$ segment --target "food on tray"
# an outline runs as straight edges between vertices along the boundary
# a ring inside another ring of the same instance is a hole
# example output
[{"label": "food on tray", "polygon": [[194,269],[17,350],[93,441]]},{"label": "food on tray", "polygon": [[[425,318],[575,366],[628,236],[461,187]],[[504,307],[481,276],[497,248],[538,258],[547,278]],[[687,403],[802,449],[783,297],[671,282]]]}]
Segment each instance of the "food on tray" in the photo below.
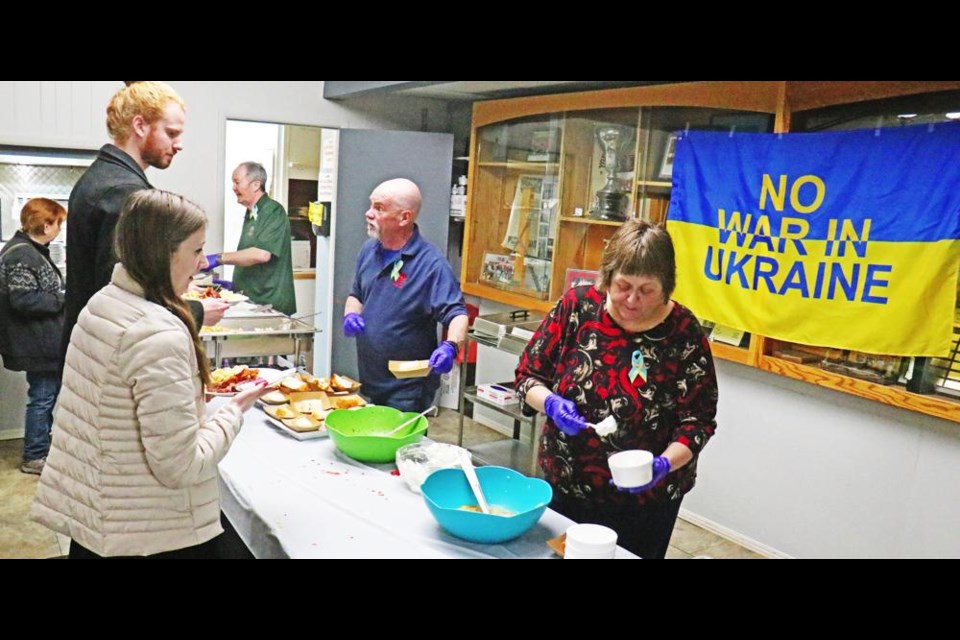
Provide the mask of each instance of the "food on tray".
[{"label": "food on tray", "polygon": [[260,400],[264,403],[274,405],[286,404],[288,402],[288,398],[281,391],[272,391],[260,397]]},{"label": "food on tray", "polygon": [[336,391],[352,391],[360,387],[360,382],[355,381],[348,377],[335,374],[333,374],[330,381],[331,387]]},{"label": "food on tray", "polygon": [[209,298],[221,298],[220,292],[215,288],[211,286],[207,286],[200,289],[193,289],[189,290],[182,295],[182,298],[190,300],[199,300]]},{"label": "food on tray", "polygon": [[316,391],[331,392],[333,391],[328,379],[324,377],[318,378],[312,378],[308,383],[311,389]]},{"label": "food on tray", "polygon": [[182,295],[182,298],[190,300],[200,300],[208,298],[217,298],[229,303],[244,301],[249,298],[245,295],[236,293],[226,289],[218,289],[212,286],[208,286],[200,289],[193,289],[189,290]]},{"label": "food on tray", "polygon": [[294,404],[294,406],[300,413],[313,415],[317,417],[324,416],[329,412],[328,408],[324,406],[326,403],[320,399],[309,399],[307,400],[302,400]]},{"label": "food on tray", "polygon": [[283,379],[280,383],[280,387],[282,391],[293,392],[298,392],[308,390],[308,385],[298,377],[294,376]]},{"label": "food on tray", "polygon": [[259,374],[259,369],[249,367],[245,365],[239,365],[234,367],[216,369],[211,374],[211,379],[210,383],[207,387],[207,391],[214,393],[232,393],[237,391],[236,385],[248,381],[255,380]]},{"label": "food on tray", "polygon": [[265,411],[272,416],[279,419],[289,419],[298,417],[299,414],[293,409],[285,405],[279,405],[266,408]]},{"label": "food on tray", "polygon": [[330,403],[334,408],[343,409],[365,406],[366,402],[361,397],[354,395],[347,396],[331,397],[330,399]]},{"label": "food on tray", "polygon": [[291,429],[299,432],[314,431],[320,428],[321,422],[309,416],[300,416],[295,418],[282,420],[283,424]]},{"label": "food on tray", "polygon": [[215,326],[209,326],[205,325],[200,329],[200,333],[229,333],[236,332],[236,329],[214,325]]}]

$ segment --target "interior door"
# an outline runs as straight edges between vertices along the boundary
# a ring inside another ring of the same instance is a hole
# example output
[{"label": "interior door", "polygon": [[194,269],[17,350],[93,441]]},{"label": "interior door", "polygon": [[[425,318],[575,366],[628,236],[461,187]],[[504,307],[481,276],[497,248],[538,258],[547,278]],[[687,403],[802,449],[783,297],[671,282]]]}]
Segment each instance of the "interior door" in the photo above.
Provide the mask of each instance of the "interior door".
[{"label": "interior door", "polygon": [[[327,363],[322,348],[316,350],[315,371],[317,375],[329,375],[332,371],[354,377],[358,375],[355,340],[345,338],[342,332],[342,319],[346,299],[352,289],[357,257],[362,245],[367,239],[364,213],[369,206],[369,195],[378,184],[392,178],[407,178],[418,184],[424,199],[417,223],[421,232],[428,240],[442,249],[446,249],[449,222],[450,182],[452,173],[453,139],[452,134],[396,131],[342,129],[340,133],[336,197],[332,226],[333,242],[332,279],[333,299],[330,317],[331,336],[328,341],[318,334],[317,342],[330,344],[330,357]],[[318,258],[318,282],[322,277]],[[318,305],[322,304],[318,292]]]}]

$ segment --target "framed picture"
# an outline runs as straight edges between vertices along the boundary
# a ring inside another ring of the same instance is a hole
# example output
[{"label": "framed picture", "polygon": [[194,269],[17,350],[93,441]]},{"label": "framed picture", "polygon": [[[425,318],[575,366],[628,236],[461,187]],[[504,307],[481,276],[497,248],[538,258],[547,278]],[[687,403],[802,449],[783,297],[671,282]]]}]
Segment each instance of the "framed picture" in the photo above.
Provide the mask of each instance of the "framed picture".
[{"label": "framed picture", "polygon": [[526,159],[530,162],[554,162],[558,160],[558,152],[560,136],[560,132],[559,128],[553,127],[535,130],[531,134],[529,152]]},{"label": "framed picture", "polygon": [[544,293],[549,291],[552,263],[551,261],[547,260],[529,257],[524,257],[524,287],[531,289],[539,293]]},{"label": "framed picture", "polygon": [[512,284],[514,281],[514,275],[515,267],[514,258],[508,255],[492,253],[485,253],[481,274],[481,279],[496,284]]},{"label": "framed picture", "polygon": [[672,133],[668,136],[659,173],[659,178],[664,179],[668,179],[672,178],[673,169],[677,136],[677,133]]},{"label": "framed picture", "polygon": [[590,284],[595,284],[599,275],[599,271],[586,270],[580,269],[567,269],[565,274],[564,287],[564,292],[573,287]]}]

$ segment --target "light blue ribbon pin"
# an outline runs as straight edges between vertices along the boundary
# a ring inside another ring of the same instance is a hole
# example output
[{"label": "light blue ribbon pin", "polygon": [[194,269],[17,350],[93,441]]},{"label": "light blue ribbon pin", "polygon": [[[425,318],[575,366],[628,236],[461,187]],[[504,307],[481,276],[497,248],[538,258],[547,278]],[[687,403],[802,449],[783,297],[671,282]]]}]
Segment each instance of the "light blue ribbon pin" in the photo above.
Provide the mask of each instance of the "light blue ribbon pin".
[{"label": "light blue ribbon pin", "polygon": [[391,278],[393,281],[397,281],[399,277],[401,268],[404,264],[402,260],[397,260],[394,264],[391,274]]},{"label": "light blue ribbon pin", "polygon": [[628,377],[633,384],[639,375],[645,383],[647,375],[647,369],[642,354],[639,350],[635,350],[632,355],[632,366]]}]

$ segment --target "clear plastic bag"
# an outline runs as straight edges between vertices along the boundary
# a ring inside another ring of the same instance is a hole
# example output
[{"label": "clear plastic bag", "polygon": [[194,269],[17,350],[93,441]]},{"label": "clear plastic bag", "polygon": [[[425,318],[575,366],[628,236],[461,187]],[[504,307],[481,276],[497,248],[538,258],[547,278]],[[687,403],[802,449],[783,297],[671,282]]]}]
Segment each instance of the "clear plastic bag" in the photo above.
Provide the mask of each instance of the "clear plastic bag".
[{"label": "clear plastic bag", "polygon": [[431,442],[421,442],[404,446],[397,450],[395,460],[401,477],[413,491],[420,493],[420,486],[433,471],[443,468],[460,468],[459,453],[462,448],[455,445]]}]

